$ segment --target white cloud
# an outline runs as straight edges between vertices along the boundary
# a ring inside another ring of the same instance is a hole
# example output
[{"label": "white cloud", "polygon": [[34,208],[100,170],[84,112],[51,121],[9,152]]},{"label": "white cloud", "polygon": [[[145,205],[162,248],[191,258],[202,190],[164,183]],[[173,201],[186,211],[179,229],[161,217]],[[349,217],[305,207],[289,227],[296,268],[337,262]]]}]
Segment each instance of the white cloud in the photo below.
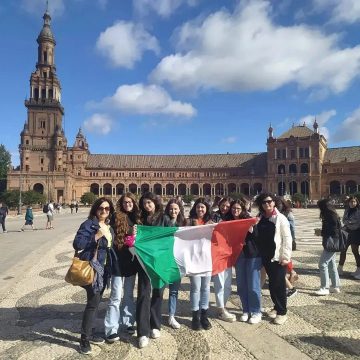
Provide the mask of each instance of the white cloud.
[{"label": "white cloud", "polygon": [[112,129],[112,124],[113,124],[112,120],[109,116],[105,114],[95,113],[89,118],[84,121],[84,127],[87,131],[99,134],[104,135],[108,134]]},{"label": "white cloud", "polygon": [[[44,13],[46,9],[46,0],[21,0],[21,8],[25,10],[25,11],[29,13],[38,15]],[[62,15],[65,9],[64,0],[51,0],[48,5],[51,16],[58,16]]]},{"label": "white cloud", "polygon": [[224,143],[232,144],[236,142],[237,140],[238,139],[234,136],[228,136],[230,137],[223,138],[221,141]]},{"label": "white cloud", "polygon": [[326,10],[331,12],[331,22],[342,23],[349,23],[351,24],[360,21],[360,0],[313,0],[315,11],[322,11]]},{"label": "white cloud", "polygon": [[272,8],[269,1],[261,0],[241,1],[232,13],[224,9],[210,15],[199,23],[199,21],[186,23],[177,32],[177,53],[164,57],[151,74],[151,80],[161,83],[168,82],[175,88],[194,89],[215,89],[223,91],[270,91],[291,83],[296,83],[302,89],[314,88],[319,89],[325,88],[334,93],[339,93],[345,90],[360,71],[360,47],[340,49],[338,44],[339,38],[335,35],[326,35],[319,30],[306,25],[282,26],[275,24],[271,16]]},{"label": "white cloud", "polygon": [[360,107],[353,111],[353,112],[350,116],[345,119],[337,130],[334,136],[333,135],[334,141],[338,142],[350,140],[360,141]]},{"label": "white cloud", "polygon": [[131,22],[119,21],[112,26],[107,28],[104,32],[102,32],[97,40],[96,47],[99,52],[110,60],[112,65],[118,67],[133,68],[135,62],[140,61],[144,52],[147,51],[152,51],[157,54],[158,54],[160,50],[158,42],[156,38],[148,33],[141,24],[135,24]]},{"label": "white cloud", "polygon": [[299,121],[300,126],[301,125],[305,124],[312,129],[314,122],[315,118],[319,126],[319,133],[324,136],[328,141],[330,137],[330,134],[329,129],[325,125],[330,119],[336,115],[336,110],[332,109],[333,110],[324,111],[319,114],[313,114],[302,117]]},{"label": "white cloud", "polygon": [[137,84],[119,86],[113,96],[103,99],[99,104],[92,104],[92,107],[103,108],[109,108],[107,107],[125,112],[139,114],[162,114],[166,115],[191,117],[195,115],[196,111],[191,104],[173,100],[167,92],[161,86],[155,85],[146,85],[139,83]]},{"label": "white cloud", "polygon": [[168,17],[176,11],[182,4],[186,4],[190,6],[195,6],[200,0],[134,0],[133,2],[135,11],[141,16],[147,15],[151,11],[155,12],[160,16],[164,18]]}]

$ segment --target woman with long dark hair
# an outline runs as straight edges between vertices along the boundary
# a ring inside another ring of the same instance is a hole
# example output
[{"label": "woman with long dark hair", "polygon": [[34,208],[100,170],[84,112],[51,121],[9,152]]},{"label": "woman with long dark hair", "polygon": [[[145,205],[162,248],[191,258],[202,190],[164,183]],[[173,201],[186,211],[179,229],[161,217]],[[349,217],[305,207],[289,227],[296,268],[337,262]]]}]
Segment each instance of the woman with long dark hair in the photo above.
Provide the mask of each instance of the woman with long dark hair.
[{"label": "woman with long dark hair", "polygon": [[[262,267],[262,260],[257,246],[253,228],[252,228],[247,234],[242,252],[237,260],[235,267],[236,271],[237,291],[241,301],[243,313],[240,318],[240,321],[252,324],[256,324],[262,321],[261,306],[260,272]],[[251,217],[246,208],[246,202],[241,200],[234,200],[231,204],[231,208],[229,216],[229,220],[233,220],[246,219]]]},{"label": "woman with long dark hair", "polygon": [[[133,295],[136,273],[138,273],[140,265],[130,252],[127,242],[134,234],[134,226],[140,223],[140,212],[135,198],[132,193],[126,193],[120,197],[116,205],[116,212],[112,220],[112,226],[115,233],[115,237],[113,243],[112,262],[111,291],[104,322],[105,326],[105,335],[108,343],[113,343],[119,339],[118,332],[120,321],[126,328],[129,333],[135,333],[133,328],[135,312]],[[123,303],[122,305],[123,311],[121,322],[120,319],[121,315],[120,306],[123,288],[124,288]]]},{"label": "woman with long dark hair", "polygon": [[[141,211],[141,220],[143,225],[150,226],[172,226],[168,217],[164,216],[162,201],[161,197],[150,192],[145,192],[139,200],[139,207]],[[145,318],[137,316],[137,322],[146,323],[146,325],[150,331],[150,337],[154,339],[161,337],[161,310],[164,287],[160,289],[152,289],[151,302],[149,305],[150,311],[150,317]],[[148,292],[150,295],[151,289],[151,284],[149,279],[142,279],[142,284],[140,284],[140,277],[139,280],[139,286],[144,287],[144,292]],[[138,339],[140,347],[147,346],[149,335],[144,335]]]},{"label": "woman with long dark hair", "polygon": [[[81,224],[73,242],[73,246],[75,250],[80,252],[78,257],[82,260],[92,261],[92,264],[96,273],[93,284],[84,286],[87,296],[87,301],[82,320],[80,346],[80,352],[84,354],[91,354],[91,343],[99,344],[104,342],[105,339],[95,336],[95,321],[98,309],[106,283],[111,271],[108,267],[111,263],[110,252],[114,234],[112,228],[107,224],[115,211],[111,200],[101,197],[95,201],[91,208],[90,213],[87,220]],[[95,254],[97,261],[93,261]]]},{"label": "woman with long dark hair", "polygon": [[[186,222],[183,211],[182,203],[176,198],[173,198],[168,201],[164,211],[165,215],[169,218],[170,223],[174,226],[180,227],[181,226],[186,226]],[[176,308],[179,288],[182,281],[178,281],[173,283],[169,284],[169,299],[168,303],[169,307],[169,315],[168,324],[174,329],[179,329],[181,326],[175,318]]]},{"label": "woman with long dark hair", "polygon": [[[212,326],[208,319],[208,315],[207,313],[209,305],[210,285],[211,275],[198,275],[194,276],[190,276],[190,298],[192,313],[192,330],[200,330],[201,326],[205,330],[209,330]],[[190,211],[189,218],[189,226],[205,225],[209,223],[213,223],[211,219],[210,207],[204,198],[201,197],[196,200]]]},{"label": "woman with long dark hair", "polygon": [[271,298],[274,304],[274,308],[269,312],[268,316],[274,319],[274,323],[278,325],[284,324],[287,319],[287,303],[285,279],[285,267],[291,259],[292,247],[292,240],[289,223],[285,216],[278,211],[275,206],[275,198],[273,194],[269,193],[262,193],[256,198],[255,202],[259,209],[260,219],[257,225],[257,243],[262,262],[269,279],[269,287]]},{"label": "woman with long dark hair", "polygon": [[[236,320],[236,316],[228,311],[225,306],[228,299],[231,293],[232,271],[232,267],[231,267],[211,277],[213,282],[218,315],[218,319],[229,322],[233,322]],[[233,200],[229,197],[223,197],[218,203],[218,210],[212,214],[212,222],[218,223],[222,221],[226,221],[228,216],[230,212],[230,205]]]},{"label": "woman with long dark hair", "polygon": [[[351,246],[351,249],[355,258],[357,268],[351,275],[356,279],[360,280],[360,257],[359,253],[360,237],[360,209],[358,197],[353,196],[348,197],[348,206],[345,211],[343,217],[343,222],[345,230],[348,232],[348,246]],[[338,268],[338,272],[341,276],[343,272],[343,266],[345,262],[347,249],[340,253],[340,258]]]},{"label": "woman with long dark hair", "polygon": [[340,282],[336,262],[336,252],[326,250],[328,241],[330,237],[339,237],[339,222],[340,220],[338,215],[328,199],[320,199],[317,204],[320,210],[320,218],[322,221],[322,229],[321,231],[323,250],[319,260],[320,280],[320,289],[315,293],[320,296],[328,295],[330,292],[329,276],[330,277],[332,286],[331,291],[338,293],[340,292]]}]

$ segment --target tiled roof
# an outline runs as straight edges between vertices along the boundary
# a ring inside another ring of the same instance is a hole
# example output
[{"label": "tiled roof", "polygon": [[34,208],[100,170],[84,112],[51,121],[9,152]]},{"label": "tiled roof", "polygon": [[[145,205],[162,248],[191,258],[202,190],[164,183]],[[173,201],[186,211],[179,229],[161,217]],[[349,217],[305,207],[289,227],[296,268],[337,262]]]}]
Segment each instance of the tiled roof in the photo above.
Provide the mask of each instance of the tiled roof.
[{"label": "tiled roof", "polygon": [[299,137],[306,137],[310,136],[314,134],[314,131],[309,128],[305,125],[301,125],[297,126],[294,126],[290,129],[284,133],[280,136],[277,138],[282,139],[289,138],[290,136]]},{"label": "tiled roof", "polygon": [[345,161],[350,162],[360,161],[360,146],[353,146],[351,147],[331,148],[327,149],[324,160],[326,162],[334,163],[341,162]]},{"label": "tiled roof", "polygon": [[124,155],[102,154],[93,154],[88,156],[87,169],[149,169],[184,169],[215,168],[238,167],[254,168],[258,174],[266,172],[266,153],[239,153],[237,154],[212,154],[190,155]]}]

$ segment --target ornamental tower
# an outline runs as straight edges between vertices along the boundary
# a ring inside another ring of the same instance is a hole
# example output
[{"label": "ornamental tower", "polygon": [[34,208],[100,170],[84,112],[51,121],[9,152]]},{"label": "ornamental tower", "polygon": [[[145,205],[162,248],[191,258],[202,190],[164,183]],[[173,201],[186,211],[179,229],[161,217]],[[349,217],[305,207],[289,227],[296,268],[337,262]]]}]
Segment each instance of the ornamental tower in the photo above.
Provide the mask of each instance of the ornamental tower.
[{"label": "ornamental tower", "polygon": [[51,28],[51,17],[47,8],[43,16],[44,23],[37,39],[38,47],[36,69],[31,75],[30,80],[30,98],[24,101],[27,108],[27,119],[24,125],[24,129],[21,133],[20,155],[21,169],[25,172],[56,172],[65,170],[67,142],[63,131],[62,118],[64,114],[64,109],[61,104],[61,86],[56,74],[55,57],[55,49],[56,43]]}]

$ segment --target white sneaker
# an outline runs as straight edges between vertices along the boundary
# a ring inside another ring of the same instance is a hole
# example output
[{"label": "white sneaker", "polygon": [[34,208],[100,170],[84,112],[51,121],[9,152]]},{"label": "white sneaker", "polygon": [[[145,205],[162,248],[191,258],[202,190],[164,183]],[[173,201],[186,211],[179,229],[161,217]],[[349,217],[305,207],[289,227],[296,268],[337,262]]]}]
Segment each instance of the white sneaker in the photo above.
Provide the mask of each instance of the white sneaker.
[{"label": "white sneaker", "polygon": [[148,346],[149,342],[149,338],[146,336],[141,336],[139,339],[138,345],[140,349],[145,347]]},{"label": "white sneaker", "polygon": [[271,310],[267,313],[268,317],[273,318],[271,319],[275,319],[277,315],[277,311],[274,309]]},{"label": "white sneaker", "polygon": [[320,296],[324,296],[329,295],[330,292],[329,289],[323,288],[321,288],[315,292],[315,295]]},{"label": "white sneaker", "polygon": [[156,339],[160,337],[161,335],[161,333],[159,329],[151,329],[151,332],[150,337],[154,339]]},{"label": "white sneaker", "polygon": [[331,293],[340,293],[341,291],[339,287],[331,287],[330,290]]},{"label": "white sneaker", "polygon": [[221,309],[219,313],[218,318],[223,321],[230,322],[234,322],[236,320],[236,316],[235,315],[230,313],[225,309]]},{"label": "white sneaker", "polygon": [[252,314],[249,320],[249,323],[252,324],[257,324],[261,322],[262,318],[262,314],[260,313],[254,313],[256,314]]},{"label": "white sneaker", "polygon": [[337,271],[338,269],[338,275],[340,276],[344,274],[343,270],[343,266],[342,265],[338,265]]},{"label": "white sneaker", "polygon": [[174,329],[179,329],[181,326],[177,321],[174,316],[169,316],[169,318],[168,322],[169,326],[173,328]]},{"label": "white sneaker", "polygon": [[243,322],[247,322],[249,318],[249,313],[243,313],[240,317],[240,321]]},{"label": "white sneaker", "polygon": [[273,321],[274,324],[279,325],[283,325],[287,320],[287,315],[277,315]]}]

